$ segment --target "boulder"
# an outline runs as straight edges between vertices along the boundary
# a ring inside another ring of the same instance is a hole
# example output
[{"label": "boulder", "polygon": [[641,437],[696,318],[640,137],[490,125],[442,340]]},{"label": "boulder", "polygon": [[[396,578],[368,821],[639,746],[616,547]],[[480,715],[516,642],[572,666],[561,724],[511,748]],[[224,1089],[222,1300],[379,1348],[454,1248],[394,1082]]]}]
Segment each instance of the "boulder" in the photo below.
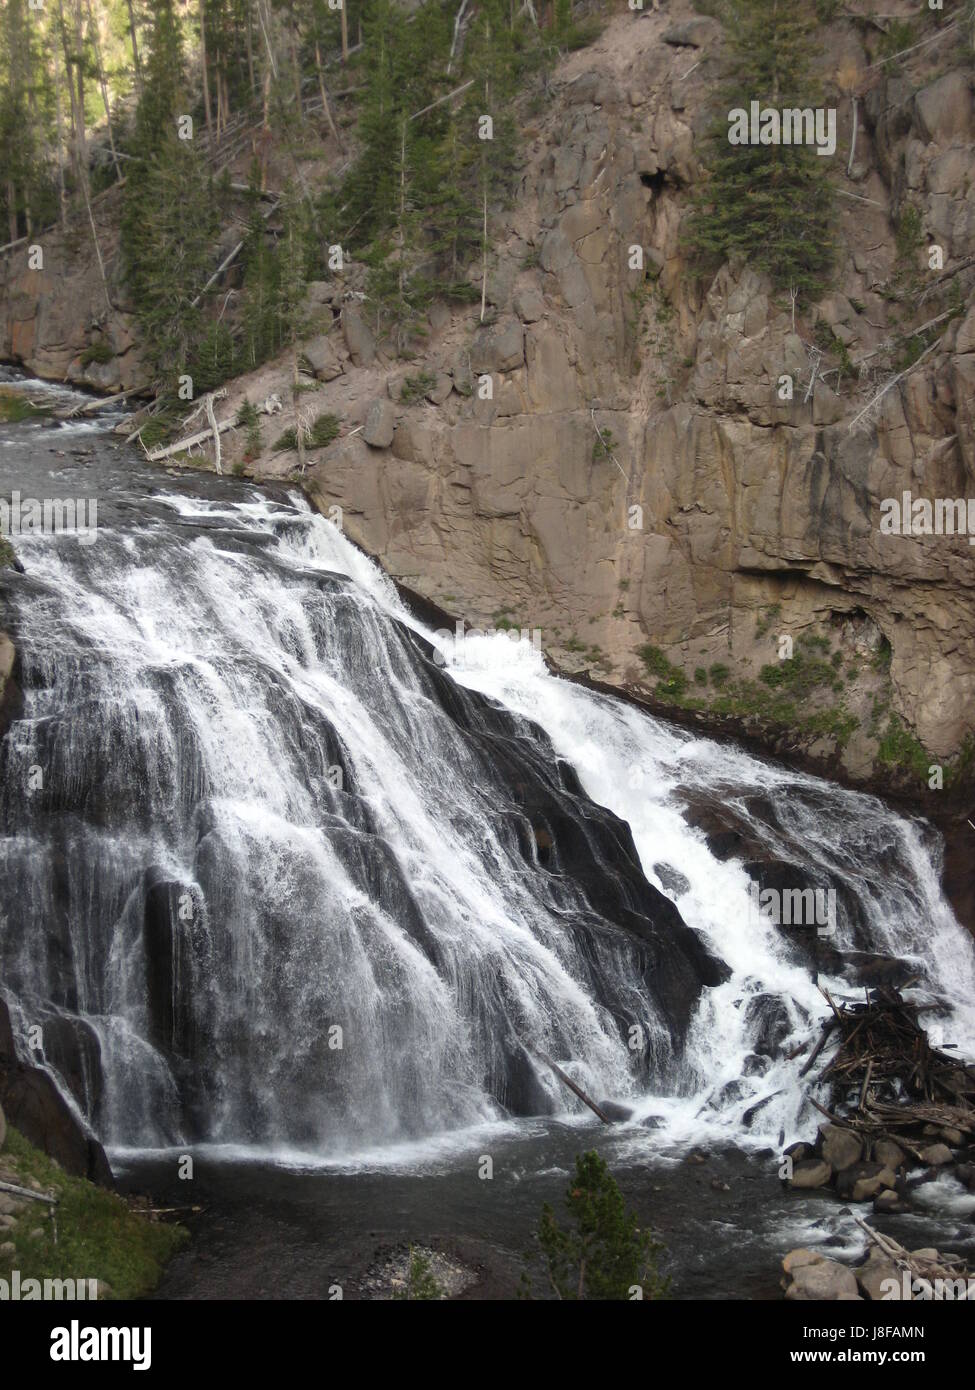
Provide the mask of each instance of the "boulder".
[{"label": "boulder", "polygon": [[876,1198],[881,1191],[887,1189],[893,1189],[896,1182],[896,1175],[889,1169],[881,1168],[878,1172],[873,1174],[862,1176],[854,1183],[850,1196],[855,1203]]},{"label": "boulder", "polygon": [[939,1167],[949,1164],[953,1161],[953,1154],[945,1143],[935,1143],[922,1150],[920,1155],[922,1162],[931,1167]]},{"label": "boulder", "polygon": [[392,403],[388,400],[377,398],[369,404],[363,431],[363,437],[366,443],[377,448],[388,448],[392,443],[395,430],[395,412]]},{"label": "boulder", "polygon": [[[863,1294],[872,1301],[884,1301],[885,1297],[899,1299],[902,1284],[901,1275],[896,1265],[875,1246],[871,1246],[867,1262],[856,1270],[856,1279]],[[885,1282],[893,1280],[893,1285]]]},{"label": "boulder", "polygon": [[357,366],[371,366],[375,358],[376,349],[374,337],[354,305],[346,305],[341,312],[341,320],[344,337],[353,363]]},{"label": "boulder", "polygon": [[822,1259],[814,1263],[804,1263],[797,1266],[792,1273],[792,1282],[786,1292],[786,1298],[795,1301],[856,1301],[861,1299],[855,1275],[845,1266],[833,1260]]},{"label": "boulder", "polygon": [[437,372],[435,384],[426,394],[426,399],[436,405],[441,405],[447,398],[454,387],[450,376],[443,372]]},{"label": "boulder", "polygon": [[687,46],[699,48],[711,37],[715,34],[716,26],[714,20],[705,16],[700,16],[672,26],[663,34],[663,42],[672,46]]},{"label": "boulder", "polygon": [[956,138],[968,135],[972,112],[972,90],[969,75],[962,69],[956,69],[943,75],[916,95],[915,102],[919,124],[926,139],[948,145]]},{"label": "boulder", "polygon": [[470,363],[474,373],[506,372],[524,365],[524,330],[521,323],[513,319],[505,322],[478,329],[470,353]]},{"label": "boulder", "polygon": [[863,1156],[863,1146],[858,1136],[850,1130],[831,1124],[820,1125],[818,1150],[823,1159],[830,1165],[834,1172],[841,1172],[861,1160]]},{"label": "boulder", "polygon": [[975,353],[975,305],[969,311],[959,327],[955,343],[955,351],[960,354]]},{"label": "boulder", "polygon": [[883,1188],[893,1188],[896,1183],[896,1173],[877,1162],[857,1162],[842,1171],[837,1178],[836,1187],[840,1197],[858,1202],[870,1200]]},{"label": "boulder", "polygon": [[513,305],[515,312],[521,321],[525,323],[532,323],[537,321],[544,315],[544,301],[541,294],[534,288],[516,290]]},{"label": "boulder", "polygon": [[323,381],[329,381],[342,374],[343,367],[333,344],[328,335],[322,335],[306,343],[302,349],[303,354],[308,361],[316,378]]},{"label": "boulder", "polygon": [[876,1194],[873,1201],[874,1210],[878,1215],[887,1214],[900,1214],[911,1210],[910,1205],[904,1201],[896,1190],[886,1188]]},{"label": "boulder", "polygon": [[794,1188],[807,1189],[819,1188],[828,1185],[832,1177],[832,1170],[830,1164],[821,1158],[801,1159],[794,1164],[792,1177],[789,1181],[789,1186]]},{"label": "boulder", "polygon": [[872,1155],[873,1161],[880,1163],[885,1167],[895,1171],[903,1166],[906,1160],[904,1152],[895,1142],[889,1139],[880,1139],[874,1144]]},{"label": "boulder", "polygon": [[823,1260],[823,1256],[804,1247],[800,1247],[789,1252],[782,1261],[782,1266],[785,1273],[790,1275],[799,1268],[805,1265],[819,1263]]},{"label": "boulder", "polygon": [[627,1121],[634,1115],[631,1107],[606,1099],[602,1099],[598,1102],[599,1107],[609,1120],[619,1122]]}]

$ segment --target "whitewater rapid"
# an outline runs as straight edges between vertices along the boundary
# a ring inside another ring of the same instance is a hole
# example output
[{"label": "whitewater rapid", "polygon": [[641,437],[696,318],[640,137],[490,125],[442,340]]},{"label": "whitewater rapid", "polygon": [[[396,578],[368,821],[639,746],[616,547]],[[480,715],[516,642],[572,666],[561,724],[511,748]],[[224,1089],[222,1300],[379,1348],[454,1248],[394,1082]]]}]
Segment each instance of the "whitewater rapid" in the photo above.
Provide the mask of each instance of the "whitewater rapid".
[{"label": "whitewater rapid", "polygon": [[[871,949],[915,965],[920,994],[944,1006],[932,1016],[931,1035],[975,1052],[975,949],[939,890],[939,865],[924,827],[879,802],[668,725],[630,705],[552,675],[534,646],[502,634],[456,638],[418,622],[382,571],[300,496],[214,500],[168,488],[128,528],[110,524],[88,555],[42,536],[18,544],[32,590],[22,606],[31,674],[24,715],[5,740],[10,822],[0,848],[9,895],[27,906],[25,924],[7,922],[2,955],[12,1014],[24,1032],[35,1014],[68,1018],[92,1037],[102,1080],[85,1105],[114,1151],[183,1144],[187,1116],[211,1144],[232,1157],[266,1153],[331,1163],[414,1163],[544,1119],[512,1120],[499,1100],[513,1086],[576,1126],[592,1121],[546,1069],[523,1055],[522,1042],[553,1056],[594,1094],[631,1107],[627,1141],[656,1151],[725,1139],[764,1147],[807,1137],[817,1118],[805,1099],[798,1048],[816,1034],[829,1006],[784,932],[753,912],[744,864],[717,858],[685,813],[689,791],[727,804],[786,860],[801,842],[806,863],[842,883],[858,905]],[[643,871],[728,970],[724,982],[703,988],[681,1048],[640,978],[641,945],[604,928],[573,882],[531,869],[517,849],[512,815],[480,754],[433,698],[422,664],[403,642],[402,626],[430,645],[455,685],[496,702],[531,747],[540,728],[592,800],[629,825]],[[38,950],[29,924],[60,921],[57,882],[73,905],[59,957]],[[43,822],[24,787],[32,766],[49,766],[59,809]],[[640,1023],[652,1080],[648,1087],[619,1026],[621,1016]],[[755,1065],[755,1043],[771,1002],[778,1001],[778,1045]],[[331,1029],[352,1017],[356,1025],[340,1055],[330,1050]],[[145,946],[148,930],[172,971],[160,979]],[[777,827],[753,816],[756,795],[772,801]],[[842,916],[832,947],[854,948],[852,929]],[[822,975],[819,982],[842,998],[850,986]],[[589,933],[578,940],[565,926],[577,918]]]}]

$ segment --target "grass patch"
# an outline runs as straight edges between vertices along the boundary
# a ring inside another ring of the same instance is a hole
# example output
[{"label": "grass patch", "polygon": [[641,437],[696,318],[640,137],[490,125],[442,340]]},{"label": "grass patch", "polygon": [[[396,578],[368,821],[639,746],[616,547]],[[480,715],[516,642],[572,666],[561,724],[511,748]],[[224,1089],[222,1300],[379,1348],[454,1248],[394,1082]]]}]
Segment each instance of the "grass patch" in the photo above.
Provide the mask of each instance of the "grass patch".
[{"label": "grass patch", "polygon": [[69,1177],[55,1162],[29,1144],[17,1130],[9,1129],[0,1160],[0,1167],[9,1170],[16,1185],[29,1186],[31,1178],[60,1199],[57,1208],[57,1245],[46,1207],[36,1203],[37,1213],[29,1209],[17,1213],[17,1225],[0,1233],[0,1244],[13,1241],[15,1255],[0,1257],[0,1276],[9,1280],[13,1268],[19,1269],[22,1278],[96,1278],[110,1286],[113,1299],[132,1299],[147,1293],[157,1285],[166,1261],[189,1236],[183,1227],[153,1222],[136,1212],[124,1199],[81,1178]]},{"label": "grass patch", "polygon": [[49,416],[50,412],[48,408],[35,405],[23,395],[14,391],[4,391],[0,388],[0,424],[13,423]]}]

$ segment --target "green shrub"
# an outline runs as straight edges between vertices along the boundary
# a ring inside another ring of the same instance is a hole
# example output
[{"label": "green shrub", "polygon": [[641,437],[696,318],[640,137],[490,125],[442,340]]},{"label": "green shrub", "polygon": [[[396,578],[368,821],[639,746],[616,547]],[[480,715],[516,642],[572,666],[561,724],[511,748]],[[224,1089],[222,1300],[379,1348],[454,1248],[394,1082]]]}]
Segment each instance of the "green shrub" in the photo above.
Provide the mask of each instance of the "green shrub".
[{"label": "green shrub", "polygon": [[102,338],[94,341],[81,353],[80,362],[83,368],[93,364],[103,365],[114,359],[116,354]]},{"label": "green shrub", "polygon": [[436,384],[436,376],[428,371],[422,371],[406,378],[400,389],[400,400],[407,404],[413,404],[423,399]]},{"label": "green shrub", "polygon": [[317,417],[312,427],[309,442],[309,448],[324,448],[331,444],[340,434],[340,421],[334,414],[326,413]]}]

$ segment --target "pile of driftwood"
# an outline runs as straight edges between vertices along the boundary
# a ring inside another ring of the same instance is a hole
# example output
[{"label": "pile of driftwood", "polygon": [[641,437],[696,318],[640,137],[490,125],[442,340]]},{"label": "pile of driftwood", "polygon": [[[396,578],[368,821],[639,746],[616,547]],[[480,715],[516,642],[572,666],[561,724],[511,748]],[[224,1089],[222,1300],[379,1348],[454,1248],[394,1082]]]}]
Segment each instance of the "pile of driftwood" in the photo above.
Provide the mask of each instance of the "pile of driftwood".
[{"label": "pile of driftwood", "polygon": [[832,1012],[801,1074],[808,1075],[827,1045],[838,1037],[839,1044],[817,1081],[830,1083],[834,1105],[845,1105],[842,1119],[811,1096],[810,1101],[833,1122],[871,1135],[888,1134],[910,1151],[915,1147],[908,1141],[912,1130],[930,1136],[934,1129],[957,1132],[959,1139],[975,1137],[975,1070],[960,1059],[931,1046],[918,1016],[930,1007],[909,1002],[891,985],[866,991],[864,1001],[838,1003],[823,989]]}]

